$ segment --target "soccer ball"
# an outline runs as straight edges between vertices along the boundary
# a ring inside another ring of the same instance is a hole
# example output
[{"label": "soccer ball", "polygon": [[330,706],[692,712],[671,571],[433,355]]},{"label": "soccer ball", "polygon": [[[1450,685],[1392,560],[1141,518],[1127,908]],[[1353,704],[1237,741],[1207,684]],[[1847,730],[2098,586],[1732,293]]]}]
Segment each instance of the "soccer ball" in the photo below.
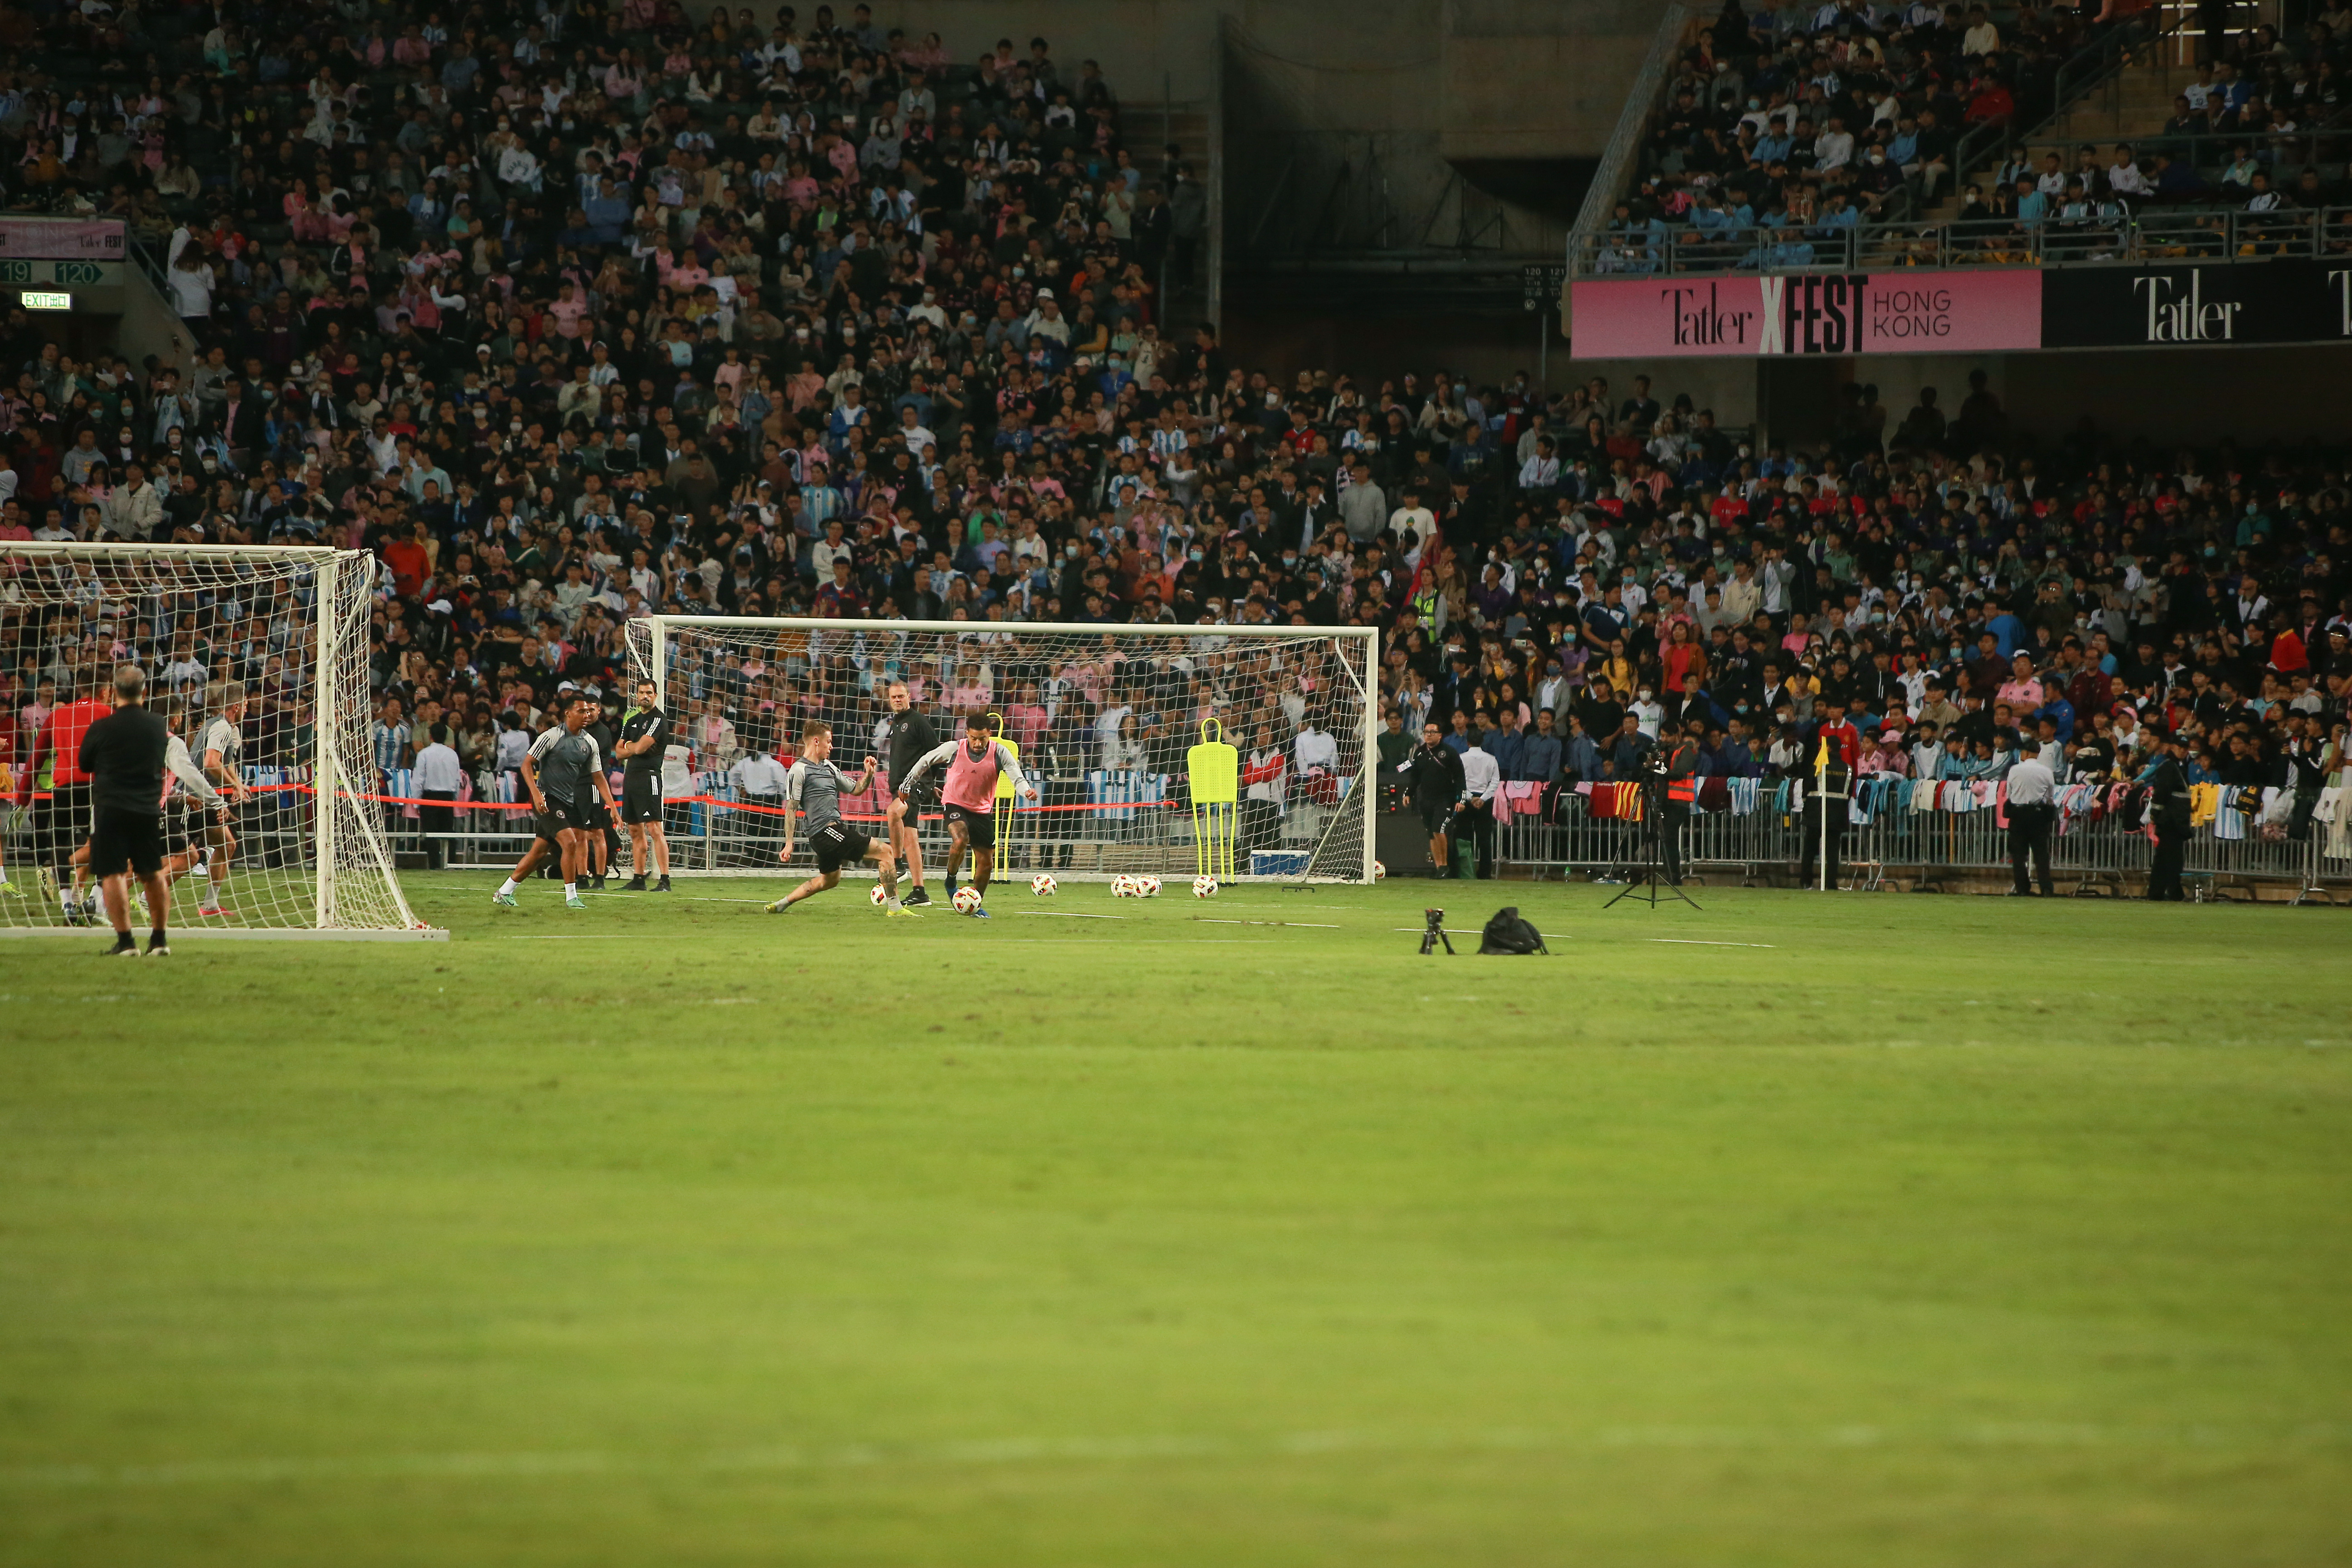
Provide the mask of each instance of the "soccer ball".
[{"label": "soccer ball", "polygon": [[1124,873],[1115,877],[1110,887],[1115,898],[1126,899],[1143,897],[1139,879]]},{"label": "soccer ball", "polygon": [[1219,890],[1219,883],[1212,877],[1201,876],[1194,879],[1192,885],[1192,895],[1197,899],[1207,899],[1215,897]]},{"label": "soccer ball", "polygon": [[1384,864],[1375,859],[1372,868],[1372,877],[1376,882],[1384,879],[1387,874]]},{"label": "soccer ball", "polygon": [[967,884],[957,890],[951,901],[954,909],[960,912],[969,914],[982,906],[982,897],[980,891]]},{"label": "soccer ball", "polygon": [[1040,874],[1033,877],[1030,886],[1034,896],[1044,898],[1056,896],[1058,889],[1056,880],[1049,874]]},{"label": "soccer ball", "polygon": [[869,901],[877,908],[883,907],[887,904],[888,897],[881,884],[877,880],[869,892]]},{"label": "soccer ball", "polygon": [[1162,885],[1160,878],[1147,875],[1137,879],[1138,888],[1138,896],[1148,898],[1157,897],[1160,893]]}]

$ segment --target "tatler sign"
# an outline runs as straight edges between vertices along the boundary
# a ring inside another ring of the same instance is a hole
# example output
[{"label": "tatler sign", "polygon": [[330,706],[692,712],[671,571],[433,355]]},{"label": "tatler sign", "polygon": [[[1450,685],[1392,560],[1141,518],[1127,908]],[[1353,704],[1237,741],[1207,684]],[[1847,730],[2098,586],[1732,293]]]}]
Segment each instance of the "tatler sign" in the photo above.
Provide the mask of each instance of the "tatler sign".
[{"label": "tatler sign", "polygon": [[1978,270],[1655,277],[1579,280],[1572,284],[1571,342],[1577,358],[1779,357],[1935,353],[1997,353],[2074,348],[2214,346],[2333,342],[2352,339],[2352,257],[2334,260],[2279,259],[2205,265],[1989,268]]},{"label": "tatler sign", "polygon": [[2028,269],[1970,272],[1914,271],[1680,277],[1584,280],[1572,284],[1573,351],[1578,357],[1791,356],[1935,352],[1997,352],[2042,346],[2042,293],[2039,275]]},{"label": "tatler sign", "polygon": [[2165,347],[2341,342],[2352,337],[2352,256],[2329,258],[2278,258],[2213,264],[2068,268],[2044,274],[2047,347],[2142,346]]}]

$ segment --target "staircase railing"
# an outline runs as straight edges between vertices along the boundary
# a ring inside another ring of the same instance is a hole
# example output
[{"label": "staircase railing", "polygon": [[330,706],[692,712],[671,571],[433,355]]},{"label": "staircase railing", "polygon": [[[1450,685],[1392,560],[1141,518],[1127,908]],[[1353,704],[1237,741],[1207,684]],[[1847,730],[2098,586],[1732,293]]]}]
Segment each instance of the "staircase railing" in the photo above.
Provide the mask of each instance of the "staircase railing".
[{"label": "staircase railing", "polygon": [[1645,57],[1627,87],[1622,111],[1595,170],[1568,238],[1566,258],[1571,276],[1577,272],[1579,257],[1590,252],[1591,240],[1603,232],[1616,204],[1624,192],[1651,129],[1663,110],[1671,72],[1692,31],[1706,13],[1699,0],[1666,0]]}]

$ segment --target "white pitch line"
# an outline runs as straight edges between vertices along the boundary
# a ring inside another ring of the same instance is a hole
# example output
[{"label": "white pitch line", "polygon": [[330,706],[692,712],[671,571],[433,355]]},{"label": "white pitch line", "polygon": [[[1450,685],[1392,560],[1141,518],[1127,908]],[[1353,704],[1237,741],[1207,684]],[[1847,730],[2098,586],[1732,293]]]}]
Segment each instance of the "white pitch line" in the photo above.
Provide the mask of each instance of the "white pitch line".
[{"label": "white pitch line", "polygon": [[1777,944],[1713,941],[1699,939],[1649,939],[1655,942],[1696,945],[1717,945],[1750,948],[1773,948]]},{"label": "white pitch line", "polygon": [[1270,921],[1255,921],[1195,916],[1194,921],[1199,923],[1217,923],[1303,929],[1344,929],[1341,925],[1320,922],[1298,922]]},{"label": "white pitch line", "polygon": [[1121,921],[1129,918],[1126,916],[1070,911],[1017,910],[1009,912],[1045,918],[1069,918]]},{"label": "white pitch line", "polygon": [[362,1482],[426,1479],[477,1481],[594,1476],[626,1477],[1061,1463],[1115,1463],[1180,1458],[1258,1459],[1389,1452],[1505,1452],[1588,1449],[1753,1450],[1937,1447],[2012,1450],[2116,1448],[2168,1451],[2306,1452],[2352,1442],[2352,1425],[2341,1421],[2259,1426],[2116,1426],[2088,1422],[2019,1421],[1910,1426],[1859,1423],[1799,1427],[1623,1425],[1574,1430],[1523,1428],[996,1438],[917,1444],[876,1442],[822,1447],[780,1446],[662,1455],[604,1452],[467,1452],[182,1460],[125,1465],[64,1463],[0,1468],[0,1488],[15,1490],[121,1490],[192,1486],[261,1486],[298,1482]]}]

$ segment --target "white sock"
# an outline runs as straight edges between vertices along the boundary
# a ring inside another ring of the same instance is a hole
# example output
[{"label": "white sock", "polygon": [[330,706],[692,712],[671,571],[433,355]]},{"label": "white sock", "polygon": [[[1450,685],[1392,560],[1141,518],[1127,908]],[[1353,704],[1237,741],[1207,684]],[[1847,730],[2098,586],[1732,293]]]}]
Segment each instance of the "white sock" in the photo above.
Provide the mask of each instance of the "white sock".
[{"label": "white sock", "polygon": [[517,889],[518,884],[514,879],[510,877],[502,882],[499,889],[500,895],[510,895]]},{"label": "white sock", "polygon": [[200,908],[218,908],[221,893],[221,884],[208,880],[200,900]]},{"label": "white sock", "polygon": [[576,897],[576,883],[566,881],[564,885],[564,892],[567,900]]}]

